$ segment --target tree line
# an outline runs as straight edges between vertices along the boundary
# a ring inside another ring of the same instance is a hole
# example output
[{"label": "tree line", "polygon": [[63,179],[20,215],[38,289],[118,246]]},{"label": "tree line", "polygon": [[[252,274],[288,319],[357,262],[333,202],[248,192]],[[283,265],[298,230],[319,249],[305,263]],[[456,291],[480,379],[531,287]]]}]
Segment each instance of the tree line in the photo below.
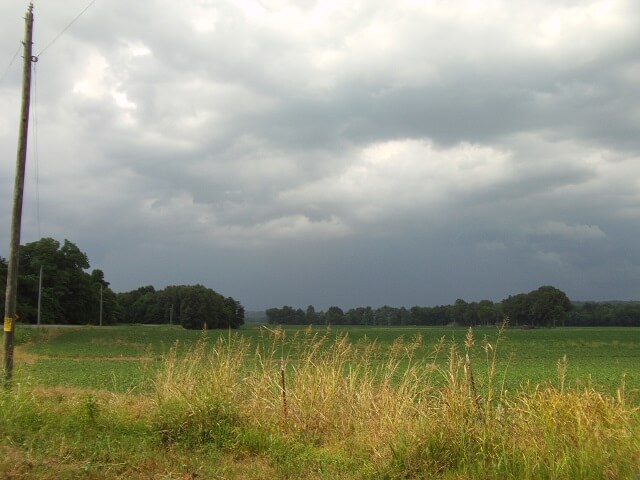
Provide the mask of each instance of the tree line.
[{"label": "tree line", "polygon": [[[37,323],[38,293],[41,292],[41,322],[45,324],[98,324],[101,305],[103,324],[128,323],[173,323],[182,325],[186,328],[237,328],[244,323],[244,309],[240,302],[201,285],[177,285],[158,290],[149,285],[126,293],[113,293],[100,268],[91,270],[87,255],[66,238],[62,244],[51,238],[44,238],[22,246],[19,251],[18,312],[22,323]],[[266,314],[269,324],[330,325],[490,325],[502,322],[506,316],[513,326],[640,326],[640,302],[586,302],[572,303],[564,292],[552,286],[543,286],[533,291],[513,295],[499,302],[488,300],[469,302],[459,298],[453,305],[400,307],[383,306],[379,308],[359,307],[344,311],[335,305],[322,312],[310,305],[305,310],[288,306],[267,309]],[[4,310],[7,264],[6,259],[0,257],[0,284],[3,291],[0,297],[0,307]],[[38,288],[42,269],[42,289]]]},{"label": "tree line", "polygon": [[469,302],[458,298],[453,305],[400,307],[383,306],[379,308],[359,307],[344,311],[336,306],[332,306],[325,311],[318,311],[311,305],[304,309],[288,306],[266,309],[267,320],[269,324],[325,325],[361,325],[400,326],[404,325],[431,326],[459,325],[464,326],[493,325],[501,323],[506,316],[510,325],[524,327],[583,326],[640,326],[640,302],[608,302],[604,303],[590,302],[573,304],[564,292],[552,286],[543,286],[535,290],[511,296],[499,302],[488,300]]},{"label": "tree line", "polygon": [[[168,323],[172,321],[186,328],[198,329],[205,328],[237,328],[244,323],[244,309],[240,302],[230,297],[225,297],[213,290],[200,285],[189,285],[171,286],[157,291],[151,285],[126,293],[114,293],[100,268],[91,270],[87,255],[66,238],[63,243],[51,238],[43,238],[38,241],[19,246],[19,259],[17,299],[17,311],[21,323],[37,324],[38,300],[40,295],[41,324],[70,324],[75,325],[99,323],[102,308],[102,324],[131,323]],[[0,306],[4,312],[8,264],[6,258],[0,257],[0,283],[2,290]]]},{"label": "tree line", "polygon": [[[41,323],[82,324],[99,319],[101,287],[102,291],[103,318],[113,319],[117,312],[116,294],[109,287],[109,283],[105,281],[103,272],[98,269],[87,272],[90,267],[87,255],[68,239],[61,243],[51,238],[42,238],[41,240],[23,245],[19,248],[19,259],[17,301],[17,312],[21,323],[37,323],[38,295],[41,290]],[[8,267],[6,259],[0,257],[0,280],[2,287],[1,306],[4,312],[5,294]],[[41,268],[42,270],[42,289],[39,288]]]},{"label": "tree line", "polygon": [[190,329],[215,328],[237,328],[244,324],[244,308],[240,302],[230,297],[225,297],[211,289],[201,285],[183,286],[169,286],[161,290],[155,290],[153,286],[142,287],[130,292],[118,294],[118,303],[122,311],[120,321],[127,323],[157,324],[166,323],[176,323]]}]

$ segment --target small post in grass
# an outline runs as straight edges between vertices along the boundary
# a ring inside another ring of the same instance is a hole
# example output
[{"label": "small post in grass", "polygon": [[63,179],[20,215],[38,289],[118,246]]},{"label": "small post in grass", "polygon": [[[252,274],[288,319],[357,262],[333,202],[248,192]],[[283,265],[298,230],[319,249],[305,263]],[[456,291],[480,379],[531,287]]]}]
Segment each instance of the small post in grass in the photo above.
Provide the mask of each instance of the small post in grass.
[{"label": "small post in grass", "polygon": [[280,383],[282,396],[283,418],[286,422],[288,415],[287,398],[286,394],[285,373],[285,365],[284,358],[281,357],[280,362]]}]

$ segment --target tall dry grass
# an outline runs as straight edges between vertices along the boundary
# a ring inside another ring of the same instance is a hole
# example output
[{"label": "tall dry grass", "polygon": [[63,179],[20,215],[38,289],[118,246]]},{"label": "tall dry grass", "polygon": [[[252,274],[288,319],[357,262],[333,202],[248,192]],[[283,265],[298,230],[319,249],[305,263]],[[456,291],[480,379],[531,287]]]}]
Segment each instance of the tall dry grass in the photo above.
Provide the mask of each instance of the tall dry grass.
[{"label": "tall dry grass", "polygon": [[[209,346],[204,340],[182,356],[175,347],[168,355],[156,380],[153,423],[165,445],[177,442],[198,445],[210,443],[257,453],[274,452],[274,446],[308,445],[334,453],[361,468],[362,475],[383,478],[446,478],[605,479],[632,478],[640,473],[640,417],[637,407],[626,402],[623,390],[615,398],[589,388],[579,390],[566,387],[563,377],[567,359],[559,361],[560,388],[550,385],[526,385],[515,392],[504,391],[504,371],[498,372],[496,361],[500,334],[493,344],[486,339],[478,346],[470,329],[462,349],[441,339],[429,356],[420,355],[423,339],[398,340],[387,350],[370,341],[351,342],[346,335],[335,337],[311,330],[291,335],[281,329],[265,330],[257,346],[252,346],[240,336],[229,336]],[[483,365],[471,361],[477,348],[485,353]]]}]

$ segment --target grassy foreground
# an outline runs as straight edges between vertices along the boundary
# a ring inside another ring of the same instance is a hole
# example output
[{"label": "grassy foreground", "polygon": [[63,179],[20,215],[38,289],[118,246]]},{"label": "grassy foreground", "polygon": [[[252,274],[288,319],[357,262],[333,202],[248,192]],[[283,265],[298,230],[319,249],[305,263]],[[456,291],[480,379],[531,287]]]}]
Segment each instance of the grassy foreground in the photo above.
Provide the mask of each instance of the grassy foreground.
[{"label": "grassy foreground", "polygon": [[[373,339],[364,331],[350,331],[349,337],[334,331],[255,329],[248,334],[219,335],[163,329],[128,327],[136,335],[115,345],[95,329],[32,333],[19,352],[20,364],[13,387],[0,393],[0,478],[235,478],[252,479],[273,478],[598,479],[635,479],[640,473],[640,414],[636,390],[628,391],[619,379],[618,388],[569,377],[572,353],[590,343],[576,338],[575,348],[557,357],[549,381],[512,383],[509,377],[532,351],[511,351],[512,332],[475,338],[472,331],[456,330],[456,337],[427,341],[420,335]],[[78,383],[64,386],[43,374],[42,365],[61,369],[52,378],[63,379],[67,368]],[[621,340],[617,352],[639,354]],[[171,346],[171,338],[180,337],[178,345]]]}]

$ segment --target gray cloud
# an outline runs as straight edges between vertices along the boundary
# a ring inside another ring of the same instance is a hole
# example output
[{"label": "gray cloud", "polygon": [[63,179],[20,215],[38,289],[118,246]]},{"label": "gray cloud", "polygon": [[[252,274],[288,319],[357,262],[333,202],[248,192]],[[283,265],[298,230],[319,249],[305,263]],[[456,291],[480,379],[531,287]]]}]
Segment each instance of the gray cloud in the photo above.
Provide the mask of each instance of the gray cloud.
[{"label": "gray cloud", "polygon": [[[452,303],[457,297],[498,299],[552,283],[576,299],[635,298],[640,282],[640,260],[635,245],[640,217],[639,106],[640,32],[637,8],[633,1],[413,2],[252,1],[98,2],[42,55],[37,65],[37,159],[30,158],[23,241],[33,241],[39,234],[71,239],[88,253],[93,265],[103,269],[116,290],[127,290],[144,284],[203,283],[242,300],[250,309],[287,303],[300,306]],[[19,60],[0,83],[0,146],[4,160],[0,166],[2,239],[7,237],[19,104]],[[86,3],[74,0],[64,6],[36,5],[36,53],[43,49]],[[12,58],[21,35],[24,2],[11,0],[0,6],[4,24],[0,36],[0,68]],[[39,168],[40,224],[36,218],[34,161]]]}]

